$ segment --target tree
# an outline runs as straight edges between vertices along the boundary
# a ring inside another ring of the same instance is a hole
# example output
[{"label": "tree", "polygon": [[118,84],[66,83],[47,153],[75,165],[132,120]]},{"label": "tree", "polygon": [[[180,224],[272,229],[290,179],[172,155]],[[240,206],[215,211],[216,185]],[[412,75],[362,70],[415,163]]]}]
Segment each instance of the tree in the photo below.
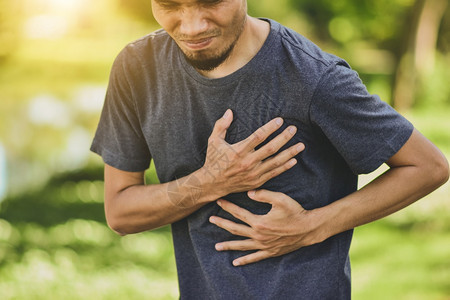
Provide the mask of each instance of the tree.
[{"label": "tree", "polygon": [[394,106],[401,111],[410,109],[414,105],[417,86],[421,85],[425,76],[433,70],[435,63],[435,55],[440,25],[447,7],[447,0],[416,0],[411,13],[413,17],[409,30],[405,32],[406,40],[406,46],[402,54],[400,55],[395,77],[395,82],[393,92]]},{"label": "tree", "polygon": [[21,13],[21,1],[0,0],[0,62],[8,57],[18,46],[20,40],[20,36],[19,31],[20,31]]}]

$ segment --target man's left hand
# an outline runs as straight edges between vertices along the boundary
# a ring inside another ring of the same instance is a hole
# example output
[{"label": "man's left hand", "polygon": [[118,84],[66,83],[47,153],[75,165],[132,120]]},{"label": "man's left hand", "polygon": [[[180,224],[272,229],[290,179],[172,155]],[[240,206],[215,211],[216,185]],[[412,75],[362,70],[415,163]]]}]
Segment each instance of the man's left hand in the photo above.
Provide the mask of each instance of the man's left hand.
[{"label": "man's left hand", "polygon": [[234,235],[246,237],[249,239],[239,240],[227,241],[216,244],[216,250],[221,251],[237,250],[242,251],[256,250],[257,251],[233,260],[233,266],[240,266],[256,262],[267,258],[279,256],[289,253],[303,247],[311,245],[320,242],[325,239],[320,237],[317,221],[313,222],[314,214],[310,211],[305,210],[297,201],[282,193],[265,190],[249,191],[248,196],[253,200],[268,203],[272,205],[271,211],[264,215],[256,215],[228,201],[222,199],[217,201],[218,205],[236,218],[247,224],[239,224],[229,220],[216,216],[210,217],[210,222],[228,231]]}]

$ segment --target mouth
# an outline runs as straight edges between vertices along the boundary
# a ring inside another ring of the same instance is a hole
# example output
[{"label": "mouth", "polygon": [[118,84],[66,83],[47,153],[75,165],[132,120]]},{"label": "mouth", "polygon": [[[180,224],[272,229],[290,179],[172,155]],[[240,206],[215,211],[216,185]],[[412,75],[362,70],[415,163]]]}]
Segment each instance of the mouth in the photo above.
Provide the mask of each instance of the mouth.
[{"label": "mouth", "polygon": [[181,40],[182,43],[188,48],[192,50],[199,50],[203,49],[207,47],[212,43],[213,39],[213,37],[208,37],[210,38],[205,38],[193,40]]}]

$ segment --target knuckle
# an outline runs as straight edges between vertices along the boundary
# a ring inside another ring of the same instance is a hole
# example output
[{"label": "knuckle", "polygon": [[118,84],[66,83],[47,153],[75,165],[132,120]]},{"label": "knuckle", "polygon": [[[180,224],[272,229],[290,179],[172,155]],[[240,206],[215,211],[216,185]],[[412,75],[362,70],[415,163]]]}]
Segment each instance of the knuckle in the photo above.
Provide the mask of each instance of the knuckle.
[{"label": "knuckle", "polygon": [[273,154],[277,151],[277,147],[274,144],[270,143],[266,145],[266,150],[269,155],[272,154]]},{"label": "knuckle", "polygon": [[217,139],[215,138],[217,137],[211,136],[208,138],[208,146],[214,145],[215,144]]},{"label": "knuckle", "polygon": [[286,140],[288,140],[292,138],[292,132],[288,129],[284,131],[283,138]]},{"label": "knuckle", "polygon": [[239,152],[232,150],[230,151],[228,151],[224,154],[226,155],[226,159],[229,161],[233,161],[239,158],[241,154]]},{"label": "knuckle", "polygon": [[258,130],[254,132],[252,136],[252,140],[253,140],[258,143],[262,142],[264,138],[263,131],[262,129],[258,129]]},{"label": "knuckle", "polygon": [[237,249],[238,250],[244,251],[248,250],[248,247],[242,244],[238,246]]},{"label": "knuckle", "polygon": [[283,162],[277,159],[274,159],[272,163],[272,168],[277,168],[283,165]]},{"label": "knuckle", "polygon": [[266,249],[266,250],[271,257],[274,257],[279,255],[279,251],[278,253],[277,249],[271,248],[270,249]]},{"label": "knuckle", "polygon": [[298,152],[297,147],[291,147],[290,152],[290,153],[292,157],[298,154]]},{"label": "knuckle", "polygon": [[235,228],[231,227],[227,229],[231,234],[236,235],[237,235],[237,230]]},{"label": "knuckle", "polygon": [[217,120],[219,121],[216,121],[213,128],[213,132],[212,134],[213,136],[216,130],[216,132],[223,129],[224,129],[225,125],[224,127],[223,121],[222,123],[221,120]]},{"label": "knuckle", "polygon": [[257,241],[261,244],[263,244],[260,242],[264,241],[265,237],[266,236],[258,232],[255,232],[252,238]]},{"label": "knuckle", "polygon": [[275,177],[279,175],[279,172],[276,170],[271,170],[269,173],[269,177],[270,179]]},{"label": "knuckle", "polygon": [[252,163],[248,160],[244,160],[246,161],[242,161],[239,165],[240,170],[243,171],[248,170],[250,168],[251,164]]},{"label": "knuckle", "polygon": [[247,177],[249,181],[250,182],[252,183],[258,181],[258,180],[260,177],[258,173],[254,171],[253,171],[249,173]]},{"label": "knuckle", "polygon": [[255,230],[260,234],[259,232],[262,231],[264,231],[268,229],[267,225],[263,222],[259,221],[258,223],[257,221],[254,225]]}]

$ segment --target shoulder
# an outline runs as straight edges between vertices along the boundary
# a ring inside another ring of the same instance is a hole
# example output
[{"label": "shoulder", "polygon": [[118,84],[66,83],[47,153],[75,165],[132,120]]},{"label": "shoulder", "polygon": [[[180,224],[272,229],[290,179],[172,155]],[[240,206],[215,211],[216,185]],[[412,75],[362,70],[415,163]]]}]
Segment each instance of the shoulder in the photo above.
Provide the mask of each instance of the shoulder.
[{"label": "shoulder", "polygon": [[131,64],[136,63],[140,64],[151,61],[158,61],[158,58],[163,58],[157,56],[167,55],[173,47],[174,42],[170,36],[162,29],[153,32],[127,44],[120,52],[116,58],[116,62]]},{"label": "shoulder", "polygon": [[112,74],[119,74],[138,81],[148,80],[150,75],[153,79],[155,76],[155,72],[168,69],[170,65],[176,61],[177,54],[176,45],[172,38],[164,30],[160,29],[129,43],[120,51],[115,60],[112,67]]},{"label": "shoulder", "polygon": [[159,49],[163,49],[171,45],[172,41],[171,37],[168,34],[165,30],[159,29],[132,42],[127,45],[124,50],[129,52],[140,53],[148,51],[154,51]]},{"label": "shoulder", "polygon": [[280,44],[283,50],[291,59],[295,63],[303,65],[303,68],[307,68],[309,72],[314,71],[321,73],[336,66],[341,66],[350,69],[349,64],[343,59],[323,50],[316,44],[301,34],[272,20],[268,20],[271,24],[272,29],[275,31],[279,38]]}]

